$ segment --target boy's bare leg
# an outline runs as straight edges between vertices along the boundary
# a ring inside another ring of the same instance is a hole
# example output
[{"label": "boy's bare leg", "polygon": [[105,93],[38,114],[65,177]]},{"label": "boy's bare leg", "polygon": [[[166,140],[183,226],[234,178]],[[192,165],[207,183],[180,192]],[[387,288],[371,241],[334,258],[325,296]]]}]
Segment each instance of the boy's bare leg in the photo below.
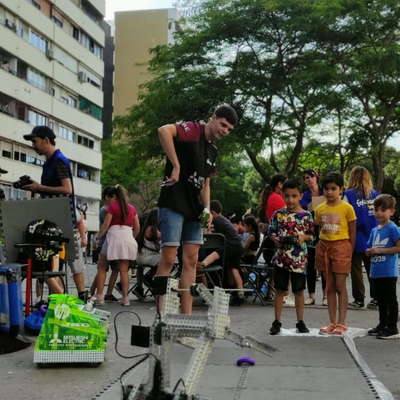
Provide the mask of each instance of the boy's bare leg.
[{"label": "boy's bare leg", "polygon": [[109,279],[109,281],[106,295],[108,296],[112,294],[114,289],[115,284],[118,277],[119,271],[117,270],[112,270]]},{"label": "boy's bare leg", "polygon": [[284,293],[287,291],[283,291],[279,289],[276,289],[275,294],[274,308],[275,312],[275,318],[276,320],[281,321],[281,318],[283,306],[283,301]]},{"label": "boy's bare leg", "polygon": [[[172,270],[175,263],[177,248],[176,246],[164,246],[161,251],[161,259],[158,265],[157,269],[156,276],[170,276]],[[161,310],[163,303],[163,296],[157,296],[156,303],[157,301],[157,310]]]},{"label": "boy's bare leg", "polygon": [[[199,245],[193,244],[185,244],[183,247],[183,252],[182,256],[183,260],[183,265],[180,282],[180,289],[189,289],[192,284],[195,283],[196,275],[196,268],[198,257]],[[189,291],[182,291],[181,294],[181,314],[192,314],[192,309],[193,298]]]},{"label": "boy's bare leg", "polygon": [[[345,326],[345,322],[347,313],[348,305],[348,294],[346,286],[346,282],[347,274],[343,273],[335,273],[334,276],[336,289],[338,296],[338,301],[339,315],[337,323]],[[329,299],[328,304],[329,306]]]},{"label": "boy's bare leg", "polygon": [[295,302],[295,306],[296,310],[297,318],[298,321],[303,320],[304,310],[304,291],[302,290],[295,293],[294,292]]}]

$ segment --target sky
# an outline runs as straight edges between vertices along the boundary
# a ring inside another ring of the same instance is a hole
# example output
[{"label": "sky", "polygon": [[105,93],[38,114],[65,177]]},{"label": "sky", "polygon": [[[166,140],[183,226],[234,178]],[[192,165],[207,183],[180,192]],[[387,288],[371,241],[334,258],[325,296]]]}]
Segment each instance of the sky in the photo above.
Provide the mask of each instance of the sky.
[{"label": "sky", "polygon": [[114,11],[123,11],[153,9],[168,8],[172,7],[173,0],[105,0],[106,4],[106,13],[105,20],[114,20]]}]

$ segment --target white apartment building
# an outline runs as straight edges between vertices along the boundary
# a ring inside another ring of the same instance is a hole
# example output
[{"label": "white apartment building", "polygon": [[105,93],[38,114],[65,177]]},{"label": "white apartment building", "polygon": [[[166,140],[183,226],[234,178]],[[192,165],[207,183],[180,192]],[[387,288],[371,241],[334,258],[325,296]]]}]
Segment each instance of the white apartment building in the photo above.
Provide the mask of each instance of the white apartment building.
[{"label": "white apartment building", "polygon": [[46,125],[52,128],[57,136],[56,145],[71,162],[77,203],[87,207],[88,231],[97,231],[99,203],[101,196],[100,171],[102,166],[101,143],[103,128],[101,117],[103,105],[103,81],[104,73],[103,50],[105,39],[102,23],[105,12],[105,0],[0,0],[0,167],[9,172],[0,176],[0,186],[5,192],[7,199],[29,198],[29,193],[12,188],[12,183],[23,175],[28,175],[39,182],[44,158],[37,155],[22,137],[38,125]]}]

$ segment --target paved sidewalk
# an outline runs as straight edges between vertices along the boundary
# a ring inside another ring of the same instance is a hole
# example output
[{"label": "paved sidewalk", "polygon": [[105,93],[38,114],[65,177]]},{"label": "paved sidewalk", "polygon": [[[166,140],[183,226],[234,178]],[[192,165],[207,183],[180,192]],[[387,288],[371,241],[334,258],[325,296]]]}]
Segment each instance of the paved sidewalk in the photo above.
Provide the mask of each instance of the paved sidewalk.
[{"label": "paved sidewalk", "polygon": [[[349,351],[348,344],[339,338],[285,336],[272,337],[267,333],[274,318],[273,306],[263,307],[257,302],[239,307],[231,307],[229,312],[232,322],[232,329],[241,334],[253,336],[280,349],[272,358],[238,347],[228,341],[216,341],[214,348],[199,384],[199,391],[203,396],[217,400],[253,400],[267,398],[274,400],[326,399],[339,400],[400,399],[400,390],[398,382],[400,361],[399,340],[386,341],[367,336],[353,340],[361,356],[355,363],[354,354]],[[115,326],[111,326],[106,355],[108,359],[98,368],[88,368],[84,366],[58,366],[42,369],[33,363],[33,345],[27,349],[0,357],[0,399],[26,400],[53,399],[67,400],[99,398],[103,400],[120,399],[119,395],[110,391],[118,391],[120,386],[115,383],[106,391],[102,389],[115,381],[135,361],[118,357],[115,351]],[[115,324],[119,337],[118,350],[126,356],[147,352],[146,350],[130,346],[130,327],[138,321],[130,311],[136,312],[145,324],[151,325],[155,317],[154,300],[138,301],[131,294],[131,307],[124,307],[110,303],[105,304],[104,309],[110,311],[113,319],[121,310],[129,312],[118,316]],[[317,283],[317,305],[306,307],[304,319],[308,327],[317,329],[328,321],[327,308],[320,305],[322,301],[321,288]],[[347,325],[354,328],[368,328],[377,325],[378,310],[356,311],[348,310]],[[172,385],[176,382],[184,370],[191,350],[176,344],[172,360]],[[293,332],[296,322],[295,309],[285,307],[282,320],[285,332]],[[245,376],[244,369],[235,365],[237,359],[241,356],[250,354],[256,359],[256,365],[247,369]],[[96,272],[96,266],[87,263],[85,270],[86,286],[89,287]],[[388,390],[373,393],[374,375]],[[194,314],[205,314],[206,308],[196,299]],[[70,278],[70,293],[77,293]],[[133,374],[130,379],[137,380],[139,375]]]}]

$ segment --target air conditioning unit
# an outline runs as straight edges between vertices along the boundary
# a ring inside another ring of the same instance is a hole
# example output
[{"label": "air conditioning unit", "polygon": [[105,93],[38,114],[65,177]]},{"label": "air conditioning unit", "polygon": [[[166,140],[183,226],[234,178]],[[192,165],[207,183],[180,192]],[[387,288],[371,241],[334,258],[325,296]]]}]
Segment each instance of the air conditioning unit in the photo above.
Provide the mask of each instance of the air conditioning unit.
[{"label": "air conditioning unit", "polygon": [[78,74],[78,78],[79,82],[87,82],[87,74],[85,72],[81,71],[79,71]]},{"label": "air conditioning unit", "polygon": [[54,59],[54,53],[52,49],[47,49],[46,53],[46,57],[50,60]]}]

